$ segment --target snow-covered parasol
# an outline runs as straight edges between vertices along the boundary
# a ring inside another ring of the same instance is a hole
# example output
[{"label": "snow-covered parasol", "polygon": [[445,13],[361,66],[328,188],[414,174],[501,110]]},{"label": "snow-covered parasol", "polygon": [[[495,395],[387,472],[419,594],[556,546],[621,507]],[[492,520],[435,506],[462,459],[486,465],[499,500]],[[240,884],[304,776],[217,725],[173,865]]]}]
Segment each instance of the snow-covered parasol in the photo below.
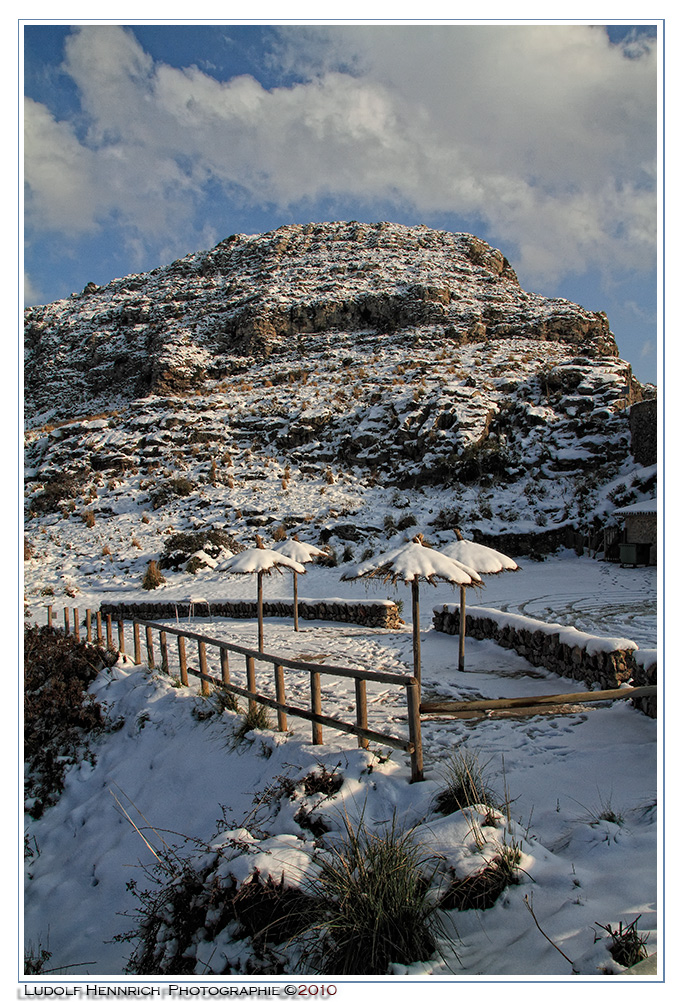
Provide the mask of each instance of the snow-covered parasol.
[{"label": "snow-covered parasol", "polygon": [[[465,564],[480,574],[493,574],[508,570],[515,571],[519,569],[517,563],[511,558],[490,547],[463,538],[461,533],[456,529],[457,540],[441,548],[441,552],[452,558]],[[459,663],[458,667],[461,672],[465,670],[464,644],[466,631],[465,594],[465,587],[460,587],[460,594]]]},{"label": "snow-covered parasol", "polygon": [[256,535],[256,547],[245,550],[228,558],[220,565],[220,570],[235,574],[257,574],[258,638],[258,651],[263,652],[263,574],[271,574],[274,570],[281,574],[283,568],[291,570],[297,573],[305,573],[305,567],[300,563],[285,555],[264,547],[262,536]]},{"label": "snow-covered parasol", "polygon": [[394,584],[400,580],[412,586],[413,647],[414,673],[419,685],[421,681],[421,664],[419,610],[419,582],[423,580],[433,585],[439,580],[463,587],[480,585],[481,579],[477,572],[424,544],[423,535],[419,534],[410,541],[397,548],[371,558],[342,574],[342,580],[377,579]]},{"label": "snow-covered parasol", "polygon": [[[280,541],[272,548],[276,552],[282,554],[302,564],[314,561],[316,557],[326,555],[325,551],[313,545],[300,541],[295,534],[292,539]],[[298,572],[294,571],[293,576],[293,602],[294,630],[298,632]]]}]

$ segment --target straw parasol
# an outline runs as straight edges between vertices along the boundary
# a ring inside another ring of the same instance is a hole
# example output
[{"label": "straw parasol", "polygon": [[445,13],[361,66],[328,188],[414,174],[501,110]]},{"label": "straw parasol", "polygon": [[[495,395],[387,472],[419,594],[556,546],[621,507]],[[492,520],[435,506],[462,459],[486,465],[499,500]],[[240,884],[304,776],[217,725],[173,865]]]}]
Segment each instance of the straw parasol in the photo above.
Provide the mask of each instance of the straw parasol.
[{"label": "straw parasol", "polygon": [[435,586],[437,581],[444,581],[463,587],[481,585],[481,580],[478,573],[455,560],[425,545],[422,534],[418,534],[410,541],[397,548],[369,559],[342,574],[342,580],[377,579],[394,584],[399,581],[411,585],[412,599],[414,673],[419,685],[421,681],[421,663],[419,609],[419,584],[422,580]]},{"label": "straw parasol", "polygon": [[[276,544],[272,549],[276,552],[282,554],[302,564],[314,561],[316,557],[326,555],[325,551],[311,544],[305,543],[299,540],[296,534],[289,540],[284,540]],[[293,576],[293,598],[294,630],[298,632],[298,572],[294,571]]]},{"label": "straw parasol", "polygon": [[305,568],[302,564],[281,553],[265,548],[262,537],[257,534],[256,539],[256,547],[245,550],[228,558],[220,565],[220,570],[235,574],[257,574],[258,638],[258,650],[263,653],[263,574],[270,574],[274,571],[282,573],[283,568],[299,573],[306,573]]},{"label": "straw parasol", "polygon": [[[517,563],[511,558],[490,547],[463,538],[461,532],[456,529],[457,540],[442,548],[441,552],[454,559],[460,561],[480,574],[493,574],[508,570],[515,571],[519,569]],[[465,597],[465,589],[461,586],[460,593],[459,661],[458,667],[461,672],[465,670],[464,646],[466,630]]]}]

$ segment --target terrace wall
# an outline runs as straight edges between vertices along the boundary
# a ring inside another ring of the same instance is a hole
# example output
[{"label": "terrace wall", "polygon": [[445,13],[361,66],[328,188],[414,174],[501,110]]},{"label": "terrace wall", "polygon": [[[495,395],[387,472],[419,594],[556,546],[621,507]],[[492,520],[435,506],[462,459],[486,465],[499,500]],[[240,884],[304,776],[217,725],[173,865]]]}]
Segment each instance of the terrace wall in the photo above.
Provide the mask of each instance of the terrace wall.
[{"label": "terrace wall", "polygon": [[[196,601],[161,601],[114,603],[101,603],[100,610],[102,614],[111,614],[113,618],[136,618],[154,620],[221,617],[237,619],[257,619],[257,601],[235,599],[216,602]],[[396,629],[400,626],[399,609],[395,602],[383,600],[349,601],[335,598],[317,599],[298,598],[299,619],[351,622],[372,628]],[[293,618],[293,601],[282,599],[263,600],[263,617]]]}]

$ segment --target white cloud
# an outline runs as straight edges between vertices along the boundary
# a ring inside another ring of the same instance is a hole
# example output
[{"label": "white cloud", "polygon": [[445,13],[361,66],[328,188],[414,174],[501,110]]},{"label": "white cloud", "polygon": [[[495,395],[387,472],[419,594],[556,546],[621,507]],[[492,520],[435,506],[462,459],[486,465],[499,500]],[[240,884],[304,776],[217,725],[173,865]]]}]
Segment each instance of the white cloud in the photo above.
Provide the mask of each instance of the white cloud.
[{"label": "white cloud", "polygon": [[34,283],[30,275],[25,272],[24,275],[23,285],[24,291],[24,301],[25,305],[30,305],[40,301],[40,292]]},{"label": "white cloud", "polygon": [[96,227],[95,215],[100,196],[96,179],[96,156],[80,144],[73,129],[68,123],[56,122],[46,107],[26,98],[24,106],[24,138],[25,160],[24,179],[27,190],[26,209],[28,223],[35,222],[48,227],[73,232],[92,232]]},{"label": "white cloud", "polygon": [[283,28],[276,56],[283,70],[296,70],[302,82],[268,91],[250,76],[221,82],[193,67],[180,69],[154,62],[129,31],[112,25],[78,28],[68,39],[65,68],[78,86],[88,127],[81,141],[69,123],[55,121],[46,109],[31,102],[27,120],[26,155],[32,219],[74,232],[91,230],[110,212],[140,238],[169,239],[200,203],[207,180],[218,181],[228,192],[237,185],[254,204],[286,207],[325,196],[406,203],[424,214],[450,212],[488,222],[492,232],[519,249],[516,262],[527,278],[552,280],[572,270],[652,267],[655,256],[654,144],[656,131],[655,51],[643,51],[639,58],[626,58],[600,28],[553,26]]}]

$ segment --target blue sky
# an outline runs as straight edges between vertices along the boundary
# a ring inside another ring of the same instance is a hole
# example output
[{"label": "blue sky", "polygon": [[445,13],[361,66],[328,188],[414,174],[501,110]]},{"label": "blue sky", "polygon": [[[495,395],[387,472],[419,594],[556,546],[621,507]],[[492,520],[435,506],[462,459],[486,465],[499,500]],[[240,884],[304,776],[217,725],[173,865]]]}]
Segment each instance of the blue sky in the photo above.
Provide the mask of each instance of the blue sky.
[{"label": "blue sky", "polygon": [[338,219],[385,220],[474,233],[503,250],[527,291],[565,297],[608,315],[620,349],[640,380],[657,380],[657,46],[663,43],[655,25],[393,23],[378,25],[357,23],[289,26],[222,24],[23,24],[24,79],[25,303],[48,302],[119,276],[149,269],[213,245],[234,232],[262,232],[289,223]]}]

